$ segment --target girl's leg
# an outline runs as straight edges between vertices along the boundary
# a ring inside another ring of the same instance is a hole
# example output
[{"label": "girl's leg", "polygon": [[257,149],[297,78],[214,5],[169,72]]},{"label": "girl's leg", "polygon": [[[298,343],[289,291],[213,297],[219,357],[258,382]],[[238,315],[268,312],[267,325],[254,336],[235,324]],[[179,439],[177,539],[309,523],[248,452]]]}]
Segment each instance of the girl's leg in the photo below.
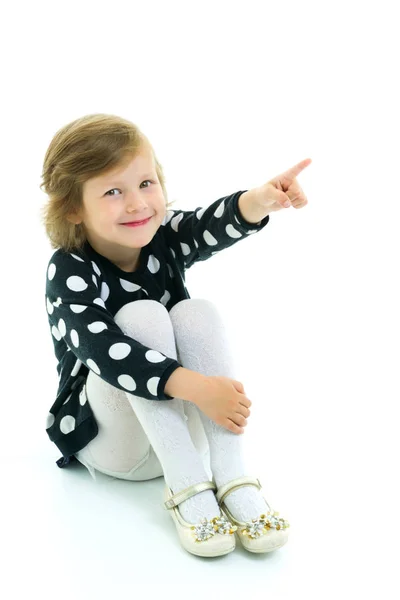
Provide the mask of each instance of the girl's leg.
[{"label": "girl's leg", "polygon": [[90,404],[96,419],[99,429],[98,435],[81,450],[75,454],[76,458],[88,469],[92,477],[96,480],[96,470],[111,477],[134,481],[147,480],[163,476],[162,467],[147,437],[123,391],[110,385],[93,372],[89,371],[86,384],[81,393],[80,400],[82,404],[90,398]]},{"label": "girl's leg", "polygon": [[[74,455],[87,468],[93,478],[96,479],[96,470],[112,477],[134,481],[139,481],[153,479],[164,475],[162,466],[141,425],[125,393],[102,379],[91,370],[81,394],[80,399],[82,404],[87,401],[90,393],[90,404],[99,427],[99,433],[88,445]],[[184,406],[184,417],[194,445],[202,458],[211,478],[209,463],[209,444],[198,412],[191,411],[188,415]]]},{"label": "girl's leg", "polygon": [[[81,403],[85,402],[90,396],[90,404],[99,427],[99,433],[90,443],[75,455],[80,462],[86,466],[94,479],[96,470],[113,477],[135,481],[152,479],[163,476],[163,470],[158,458],[129,401],[125,393],[104,380],[92,371],[89,371],[86,384],[81,393]],[[195,447],[206,462],[209,461],[209,446],[201,420],[198,414],[192,412],[190,416],[184,416]],[[115,320],[124,331],[126,323],[133,322],[132,312],[126,310],[115,314]],[[160,331],[165,330],[165,325],[160,324]],[[143,324],[151,320],[148,318],[143,320]]]},{"label": "girl's leg", "polygon": [[[115,388],[90,371],[86,383],[86,394],[99,426],[99,433],[83,450],[76,455],[78,459],[102,472],[122,479],[139,480],[164,475],[166,482],[174,494],[195,483],[211,480],[203,463],[203,458],[195,446],[189,430],[184,409],[186,402],[178,398],[163,401],[146,399]],[[162,304],[152,300],[140,300],[125,305],[114,317],[115,321],[123,331],[143,344],[173,358],[177,358],[174,334],[168,312]],[[184,519],[191,523],[198,523],[204,516],[208,519],[219,515],[219,507],[211,490],[206,490],[180,504],[179,509]],[[203,434],[192,425],[192,429],[201,443],[203,455],[207,453],[208,443],[203,429]],[[201,419],[197,417],[197,427],[203,428]]]},{"label": "girl's leg", "polygon": [[[218,375],[237,379],[229,345],[227,334],[220,314],[212,303],[203,299],[188,299],[180,302],[171,309],[170,316],[173,325],[178,352],[179,360],[184,367],[201,373],[208,376]],[[186,402],[188,415],[191,411],[199,412],[210,446],[210,467],[218,487],[238,477],[252,474],[246,466],[243,454],[243,434],[238,435],[217,424],[210,419],[191,402]],[[261,492],[254,487],[247,486],[230,493],[225,499],[225,503],[236,519],[246,521],[256,518],[268,509]]]}]

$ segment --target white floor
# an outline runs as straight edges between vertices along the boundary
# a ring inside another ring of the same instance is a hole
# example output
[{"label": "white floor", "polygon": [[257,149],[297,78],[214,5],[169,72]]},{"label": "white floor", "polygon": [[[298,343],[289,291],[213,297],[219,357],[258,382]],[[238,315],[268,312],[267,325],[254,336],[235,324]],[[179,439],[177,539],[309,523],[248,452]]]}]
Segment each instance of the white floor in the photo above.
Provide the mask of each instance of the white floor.
[{"label": "white floor", "polygon": [[[127,482],[99,474],[96,483],[84,467],[77,463],[60,470],[55,463],[61,453],[46,439],[31,455],[1,456],[3,521],[1,539],[4,554],[0,588],[8,592],[0,597],[7,599],[37,596],[43,599],[72,599],[134,598],[139,591],[157,591],[165,598],[199,598],[217,592],[233,598],[245,595],[263,598],[321,598],[342,596],[347,599],[363,590],[384,589],[388,582],[379,565],[393,561],[383,541],[388,524],[378,510],[375,516],[379,518],[373,531],[371,522],[363,522],[362,513],[355,514],[355,524],[342,513],[345,508],[354,514],[351,497],[343,490],[329,490],[322,479],[315,479],[315,488],[310,487],[308,476],[297,469],[295,455],[290,479],[281,474],[276,464],[269,467],[265,457],[254,457],[255,475],[262,481],[266,498],[291,523],[291,535],[287,544],[275,552],[257,555],[245,551],[240,545],[229,555],[208,559],[189,554],[181,546],[171,517],[162,505],[163,477],[143,482]],[[383,543],[379,546],[367,543],[377,532]],[[395,594],[384,594],[385,599],[399,597]],[[344,473],[343,486],[348,483]],[[255,450],[248,442],[249,451]],[[342,506],[337,504],[342,495]]]}]

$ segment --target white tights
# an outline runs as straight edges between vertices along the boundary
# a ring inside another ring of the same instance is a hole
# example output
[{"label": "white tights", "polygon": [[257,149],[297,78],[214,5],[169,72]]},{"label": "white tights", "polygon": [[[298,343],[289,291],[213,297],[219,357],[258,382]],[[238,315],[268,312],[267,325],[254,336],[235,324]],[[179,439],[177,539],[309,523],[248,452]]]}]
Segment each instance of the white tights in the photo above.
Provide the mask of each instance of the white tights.
[{"label": "white tights", "polygon": [[[246,471],[242,450],[243,436],[231,432],[211,421],[194,403],[177,398],[163,401],[146,399],[114,387],[90,370],[82,394],[86,394],[99,428],[99,433],[88,445],[74,456],[87,467],[94,479],[96,470],[113,477],[135,481],[151,479],[163,476],[174,494],[195,483],[211,480],[210,470],[218,487],[237,477],[252,474]],[[179,361],[186,368],[208,375],[220,375],[236,379],[226,334],[221,317],[212,303],[203,299],[187,299],[176,304],[169,313],[162,304],[153,300],[140,300],[127,304],[115,315],[114,320],[123,331],[143,344]],[[249,520],[257,517],[268,508],[260,493],[255,487],[244,487],[231,493],[224,501],[234,516],[240,520]],[[206,490],[179,504],[179,511],[188,522],[196,523],[204,516],[209,519],[220,514],[213,491]]]}]

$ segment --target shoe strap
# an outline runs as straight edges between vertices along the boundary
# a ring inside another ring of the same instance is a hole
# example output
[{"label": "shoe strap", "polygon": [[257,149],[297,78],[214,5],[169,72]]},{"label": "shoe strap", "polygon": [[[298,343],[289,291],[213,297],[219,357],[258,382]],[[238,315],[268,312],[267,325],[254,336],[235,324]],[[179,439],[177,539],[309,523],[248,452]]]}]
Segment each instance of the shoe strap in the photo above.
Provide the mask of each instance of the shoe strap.
[{"label": "shoe strap", "polygon": [[215,482],[209,481],[198,483],[184,489],[172,496],[166,501],[164,502],[164,506],[168,509],[172,508],[178,505],[189,498],[203,491],[210,489],[216,492],[217,488]]},{"label": "shoe strap", "polygon": [[262,487],[259,479],[251,477],[244,476],[230,481],[223,485],[219,487],[216,494],[216,498],[219,504],[222,504],[226,496],[233,491],[242,487],[250,485],[256,486],[259,490]]}]

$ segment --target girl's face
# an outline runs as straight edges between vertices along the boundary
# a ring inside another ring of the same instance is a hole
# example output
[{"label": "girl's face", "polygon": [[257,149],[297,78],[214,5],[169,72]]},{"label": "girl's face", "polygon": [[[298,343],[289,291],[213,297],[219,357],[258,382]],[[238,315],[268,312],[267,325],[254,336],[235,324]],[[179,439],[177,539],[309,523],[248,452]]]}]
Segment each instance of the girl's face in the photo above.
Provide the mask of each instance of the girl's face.
[{"label": "girl's face", "polygon": [[[125,271],[134,271],[138,265],[141,248],[149,243],[157,231],[166,214],[165,198],[157,176],[151,149],[144,148],[127,166],[88,180],[83,186],[83,206],[79,214],[70,220],[76,223],[83,223],[89,243],[97,252],[106,257]],[[143,220],[150,217],[149,222],[136,227],[128,227],[122,223]]]}]

